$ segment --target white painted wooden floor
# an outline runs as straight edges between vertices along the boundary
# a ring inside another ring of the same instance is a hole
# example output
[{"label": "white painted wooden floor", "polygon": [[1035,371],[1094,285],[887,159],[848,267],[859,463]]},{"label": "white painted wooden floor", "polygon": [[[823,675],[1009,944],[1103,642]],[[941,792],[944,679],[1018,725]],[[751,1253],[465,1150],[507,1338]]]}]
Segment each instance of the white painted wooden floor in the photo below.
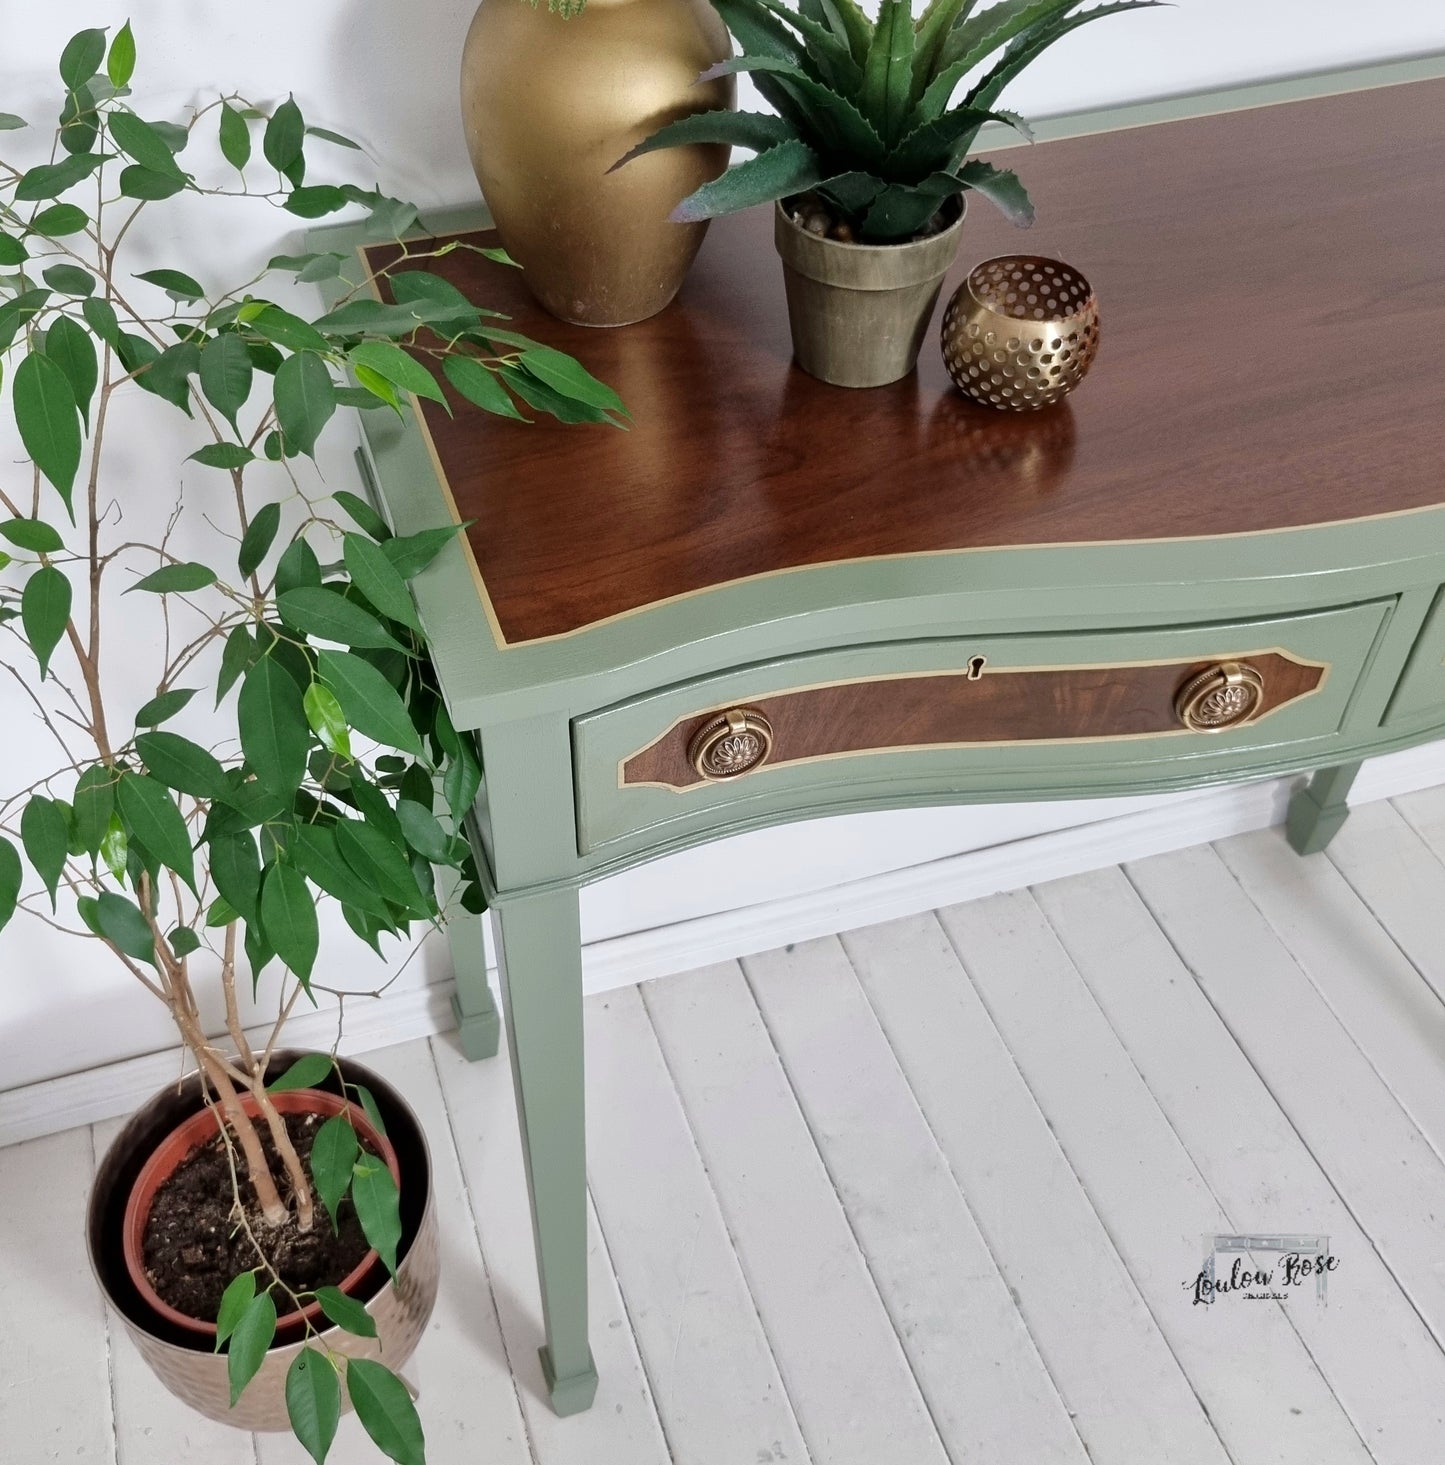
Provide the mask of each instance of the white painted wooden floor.
[{"label": "white painted wooden floor", "polygon": [[[390,1048],[369,1059],[411,1096],[434,1144],[443,1225],[445,1293],[417,1364],[432,1465],[771,1465],[1369,1465],[1440,1465],[1445,1445],[1445,788],[1357,809],[1329,855],[1298,861],[1272,830],[608,994],[589,1000],[593,1344],[603,1383],[591,1414],[558,1421],[541,1397],[531,1246],[505,1061],[469,1066],[445,1038]],[[108,1328],[81,1251],[81,1214],[95,1155],[115,1128],[102,1124],[0,1151],[0,1458],[10,1465],[79,1460],[100,1465],[303,1465],[294,1441],[241,1435],[193,1418],[158,1389],[119,1330]],[[1205,1232],[1326,1233],[1338,1262],[1324,1307],[1303,1287],[1283,1303],[1229,1297],[1208,1308],[1190,1302]],[[375,1459],[349,1420],[331,1457],[340,1465]]]}]

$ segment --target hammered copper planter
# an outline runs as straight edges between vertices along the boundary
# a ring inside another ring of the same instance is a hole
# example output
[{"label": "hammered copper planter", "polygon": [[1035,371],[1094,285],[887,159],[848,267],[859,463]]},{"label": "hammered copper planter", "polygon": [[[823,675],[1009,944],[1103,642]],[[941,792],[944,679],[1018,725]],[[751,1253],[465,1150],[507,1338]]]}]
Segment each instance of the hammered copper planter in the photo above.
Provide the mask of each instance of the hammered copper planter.
[{"label": "hammered copper planter", "polygon": [[914,370],[944,278],[958,252],[966,209],[960,196],[958,219],[937,235],[903,244],[874,245],[839,242],[811,233],[794,220],[780,201],[775,207],[775,243],[783,262],[787,303],[795,360],[807,373],[831,384],[859,389],[889,384]]},{"label": "hammered copper planter", "polygon": [[548,0],[482,0],[466,39],[462,64],[462,119],[473,166],[503,244],[522,267],[527,284],[545,309],[567,322],[612,327],[647,319],[672,301],[701,244],[707,224],[674,224],[668,216],[683,198],[724,171],[730,155],[725,144],[663,148],[610,173],[611,167],[661,125],[690,114],[733,105],[734,85],[731,75],[698,84],[699,73],[731,54],[726,28],[707,0],[589,0],[580,14],[564,16],[549,9]]},{"label": "hammered copper planter", "polygon": [[[195,1076],[163,1092],[138,1111],[116,1139],[99,1166],[87,1213],[87,1244],[93,1270],[106,1297],[149,1366],[172,1394],[211,1419],[250,1431],[286,1430],[289,1426],[283,1391],[286,1372],[304,1341],[274,1347],[234,1409],[228,1408],[227,1356],[212,1351],[212,1341],[167,1322],[147,1309],[129,1278],[121,1252],[121,1224],[127,1198],[145,1161],[164,1137],[202,1104]],[[348,1080],[365,1084],[375,1096],[400,1164],[403,1233],[395,1286],[382,1271],[356,1294],[376,1322],[378,1337],[366,1340],[331,1326],[321,1331],[329,1348],[345,1355],[377,1359],[396,1371],[412,1356],[424,1332],[436,1300],[440,1266],[439,1243],[429,1155],[424,1134],[411,1110],[391,1085],[355,1062],[341,1061]],[[270,1071],[280,1074],[301,1054],[285,1052],[275,1054]]]}]

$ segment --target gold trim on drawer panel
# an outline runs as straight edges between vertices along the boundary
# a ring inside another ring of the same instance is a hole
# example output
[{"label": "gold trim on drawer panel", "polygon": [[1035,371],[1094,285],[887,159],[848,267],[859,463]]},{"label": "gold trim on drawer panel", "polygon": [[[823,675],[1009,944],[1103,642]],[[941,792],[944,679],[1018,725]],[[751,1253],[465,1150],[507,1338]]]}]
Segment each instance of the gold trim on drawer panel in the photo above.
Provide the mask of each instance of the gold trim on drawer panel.
[{"label": "gold trim on drawer panel", "polygon": [[680,794],[715,786],[718,780],[696,775],[687,783],[657,779],[627,778],[627,767],[664,743],[686,725],[699,722],[688,746],[731,709],[767,717],[773,740],[768,756],[749,766],[750,774],[884,753],[939,751],[968,748],[1054,746],[1107,743],[1202,735],[1189,726],[1170,726],[1148,731],[1032,737],[982,738],[896,743],[788,757],[785,732],[775,726],[778,703],[805,693],[888,682],[915,682],[946,678],[976,683],[994,678],[1036,674],[1148,669],[1195,668],[1191,676],[1170,689],[1160,710],[1173,719],[1178,716],[1176,702],[1180,691],[1200,674],[1226,663],[1248,665],[1252,661],[1275,657],[1303,670],[1318,670],[1318,681],[1233,727],[1254,726],[1286,708],[1292,708],[1323,691],[1334,663],[1302,656],[1279,645],[1255,650],[1189,657],[1008,666],[985,663],[980,671],[977,657],[966,658],[963,665],[934,671],[906,671],[825,680],[739,696],[678,716],[657,737],[617,760],[618,789],[657,788]]}]

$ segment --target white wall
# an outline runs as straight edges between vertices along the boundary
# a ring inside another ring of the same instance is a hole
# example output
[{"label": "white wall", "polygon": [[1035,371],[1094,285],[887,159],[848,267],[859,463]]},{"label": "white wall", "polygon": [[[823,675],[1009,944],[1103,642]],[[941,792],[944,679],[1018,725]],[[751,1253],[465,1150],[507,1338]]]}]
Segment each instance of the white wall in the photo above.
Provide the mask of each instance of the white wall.
[{"label": "white wall", "polygon": [[[137,80],[148,116],[169,115],[233,87],[264,103],[293,91],[311,121],[347,132],[366,144],[371,161],[337,152],[335,170],[430,206],[465,201],[475,192],[455,116],[455,70],[471,0],[414,0],[402,6],[367,0],[218,0],[40,5],[31,0],[0,0],[0,108],[41,120],[58,106],[53,67],[64,39],[81,25],[133,22],[141,53]],[[1378,0],[1364,13],[1347,0],[1183,0],[1179,7],[1104,21],[1072,38],[1015,87],[1008,105],[1034,116],[1445,49],[1445,6],[1420,0]],[[1121,806],[1071,805],[921,811],[808,824],[705,849],[630,873],[585,893],[584,928],[594,940],[843,881],[1115,812]],[[166,1016],[100,953],[19,918],[0,939],[0,1091],[170,1044]],[[263,206],[243,211],[183,199],[161,207],[143,237],[135,269],[209,261],[208,284],[244,279],[272,253],[297,245],[296,221]],[[192,499],[214,486],[203,470],[181,464],[195,443],[171,410],[133,392],[110,465],[126,513],[141,523],[182,483]],[[27,706],[7,678],[0,690],[6,776],[22,783],[48,769],[50,757]],[[318,977],[361,989],[385,979],[388,970],[344,936],[324,947]],[[148,694],[141,682],[153,634],[127,606],[125,655],[112,683],[137,704]],[[10,423],[8,406],[0,408],[0,474],[28,476]],[[335,487],[351,482],[345,429],[322,457],[322,474]],[[400,978],[398,990],[445,977],[445,954],[431,949]],[[0,133],[0,157],[15,157],[24,137]]]}]

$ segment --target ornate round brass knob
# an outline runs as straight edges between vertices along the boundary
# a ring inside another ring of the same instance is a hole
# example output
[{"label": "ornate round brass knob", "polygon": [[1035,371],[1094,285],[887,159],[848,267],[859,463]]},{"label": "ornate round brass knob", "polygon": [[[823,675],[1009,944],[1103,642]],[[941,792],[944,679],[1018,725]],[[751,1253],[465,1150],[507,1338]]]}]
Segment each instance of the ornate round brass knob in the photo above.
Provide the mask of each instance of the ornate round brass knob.
[{"label": "ornate round brass knob", "polygon": [[739,777],[761,766],[769,756],[773,745],[773,730],[767,718],[759,712],[745,709],[732,709],[709,720],[695,733],[688,746],[688,759],[700,776],[710,781],[720,781]]},{"label": "ornate round brass knob", "polygon": [[1219,732],[1246,723],[1258,713],[1264,701],[1264,679],[1258,670],[1248,663],[1228,661],[1219,663],[1189,677],[1179,689],[1175,699],[1175,711],[1181,723],[1191,730],[1201,732]]}]

